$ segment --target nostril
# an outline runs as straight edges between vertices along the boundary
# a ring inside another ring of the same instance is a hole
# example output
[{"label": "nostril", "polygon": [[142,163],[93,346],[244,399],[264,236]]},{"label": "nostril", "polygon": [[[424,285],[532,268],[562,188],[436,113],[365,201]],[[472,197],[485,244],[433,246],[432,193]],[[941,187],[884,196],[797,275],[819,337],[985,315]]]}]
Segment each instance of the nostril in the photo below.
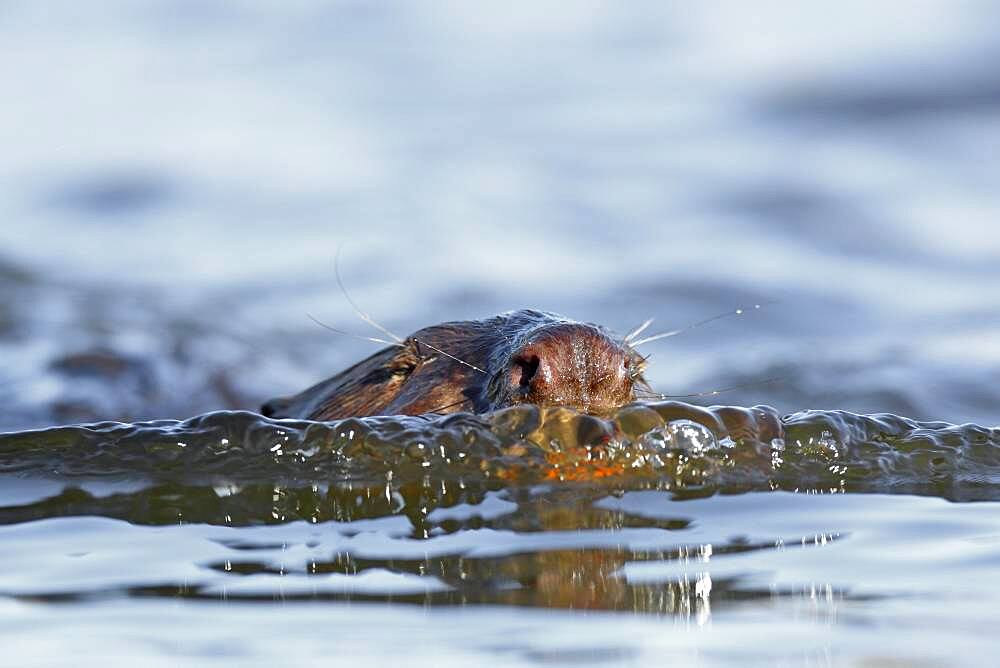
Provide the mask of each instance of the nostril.
[{"label": "nostril", "polygon": [[532,380],[535,376],[538,370],[540,363],[538,355],[526,355],[514,357],[512,367],[512,382],[525,390],[529,388]]}]

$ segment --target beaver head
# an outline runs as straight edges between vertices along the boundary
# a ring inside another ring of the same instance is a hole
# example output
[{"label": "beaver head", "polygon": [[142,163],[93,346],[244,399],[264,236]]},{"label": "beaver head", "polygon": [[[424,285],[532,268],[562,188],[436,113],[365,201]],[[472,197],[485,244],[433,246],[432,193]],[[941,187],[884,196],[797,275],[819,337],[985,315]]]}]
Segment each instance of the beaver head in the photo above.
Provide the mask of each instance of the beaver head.
[{"label": "beaver head", "polygon": [[521,403],[531,403],[546,406],[571,406],[587,412],[605,412],[635,400],[635,386],[646,384],[642,376],[644,360],[635,350],[600,326],[572,321],[554,314],[522,309],[482,320],[449,322],[421,329],[397,345],[384,349],[344,371],[292,397],[272,400],[265,404],[261,412],[268,417],[328,420],[352,416],[468,412],[481,413]]}]

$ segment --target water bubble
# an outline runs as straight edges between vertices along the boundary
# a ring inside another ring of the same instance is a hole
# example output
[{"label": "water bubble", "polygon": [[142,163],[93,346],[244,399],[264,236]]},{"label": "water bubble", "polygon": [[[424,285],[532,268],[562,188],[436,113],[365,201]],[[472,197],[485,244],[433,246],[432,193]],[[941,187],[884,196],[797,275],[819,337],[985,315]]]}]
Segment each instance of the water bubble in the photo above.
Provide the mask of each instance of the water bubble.
[{"label": "water bubble", "polygon": [[666,425],[651,429],[640,436],[639,443],[644,449],[654,452],[662,450],[666,450],[673,449],[675,446],[673,434],[668,430]]},{"label": "water bubble", "polygon": [[691,420],[682,419],[669,422],[661,427],[657,427],[646,432],[639,439],[639,444],[644,448],[652,451],[671,450],[681,450],[692,455],[701,455],[719,448],[719,443],[713,432],[703,425]]},{"label": "water bubble", "polygon": [[676,446],[693,455],[699,455],[719,449],[719,444],[714,433],[704,425],[690,420],[683,419],[669,422],[665,427],[672,435]]}]

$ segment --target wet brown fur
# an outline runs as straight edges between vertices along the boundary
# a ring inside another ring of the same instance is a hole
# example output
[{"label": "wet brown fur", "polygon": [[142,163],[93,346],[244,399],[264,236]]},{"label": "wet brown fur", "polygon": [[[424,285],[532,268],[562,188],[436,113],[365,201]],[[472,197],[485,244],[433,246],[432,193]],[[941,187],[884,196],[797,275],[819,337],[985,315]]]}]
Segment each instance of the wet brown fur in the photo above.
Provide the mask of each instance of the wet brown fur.
[{"label": "wet brown fur", "polygon": [[269,417],[329,420],[354,416],[466,412],[481,413],[519,403],[571,406],[593,412],[607,411],[635,400],[635,387],[645,385],[642,375],[643,357],[600,326],[572,321],[554,314],[522,309],[482,320],[449,322],[421,329],[398,346],[388,347],[336,375],[292,397],[271,400],[261,410]]}]

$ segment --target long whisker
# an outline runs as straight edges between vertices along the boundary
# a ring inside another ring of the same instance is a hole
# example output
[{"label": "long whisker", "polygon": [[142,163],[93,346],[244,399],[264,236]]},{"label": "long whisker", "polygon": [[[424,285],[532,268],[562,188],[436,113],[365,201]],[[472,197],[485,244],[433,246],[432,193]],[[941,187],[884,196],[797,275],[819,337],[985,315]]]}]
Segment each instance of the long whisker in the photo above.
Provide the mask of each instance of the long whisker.
[{"label": "long whisker", "polygon": [[334,269],[337,282],[345,298],[359,317],[364,321],[394,340],[398,343],[403,344],[403,339],[375,321],[371,316],[363,311],[354,301],[347,290],[343,282],[339,269],[339,263],[342,247],[337,250],[334,262]]},{"label": "long whisker", "polygon": [[307,312],[306,316],[319,326],[330,331],[338,334],[352,337],[358,339],[399,347],[406,347],[404,343],[356,334],[335,328],[321,321]]},{"label": "long whisker", "polygon": [[411,336],[411,340],[451,359],[476,371],[485,375],[488,375],[486,371],[441,349],[434,346],[421,339],[417,339]]},{"label": "long whisker", "polygon": [[731,386],[706,392],[677,395],[671,395],[655,393],[645,395],[641,398],[648,399],[669,399],[692,398],[711,396],[715,396],[720,394],[750,387],[762,385],[777,382],[783,379],[779,377],[777,377]]},{"label": "long whisker", "polygon": [[635,329],[624,337],[623,342],[628,344],[632,339],[640,334],[647,328],[651,325],[654,320],[655,319],[651,317],[645,321]]},{"label": "long whisker", "polygon": [[[630,344],[633,348],[657,340],[674,336],[692,329],[700,327],[720,319],[733,316],[743,315],[748,309],[744,307],[739,307],[734,310],[729,311],[714,316],[685,327],[660,333],[634,341]],[[763,304],[755,304],[751,307],[755,310],[759,310]]]}]

